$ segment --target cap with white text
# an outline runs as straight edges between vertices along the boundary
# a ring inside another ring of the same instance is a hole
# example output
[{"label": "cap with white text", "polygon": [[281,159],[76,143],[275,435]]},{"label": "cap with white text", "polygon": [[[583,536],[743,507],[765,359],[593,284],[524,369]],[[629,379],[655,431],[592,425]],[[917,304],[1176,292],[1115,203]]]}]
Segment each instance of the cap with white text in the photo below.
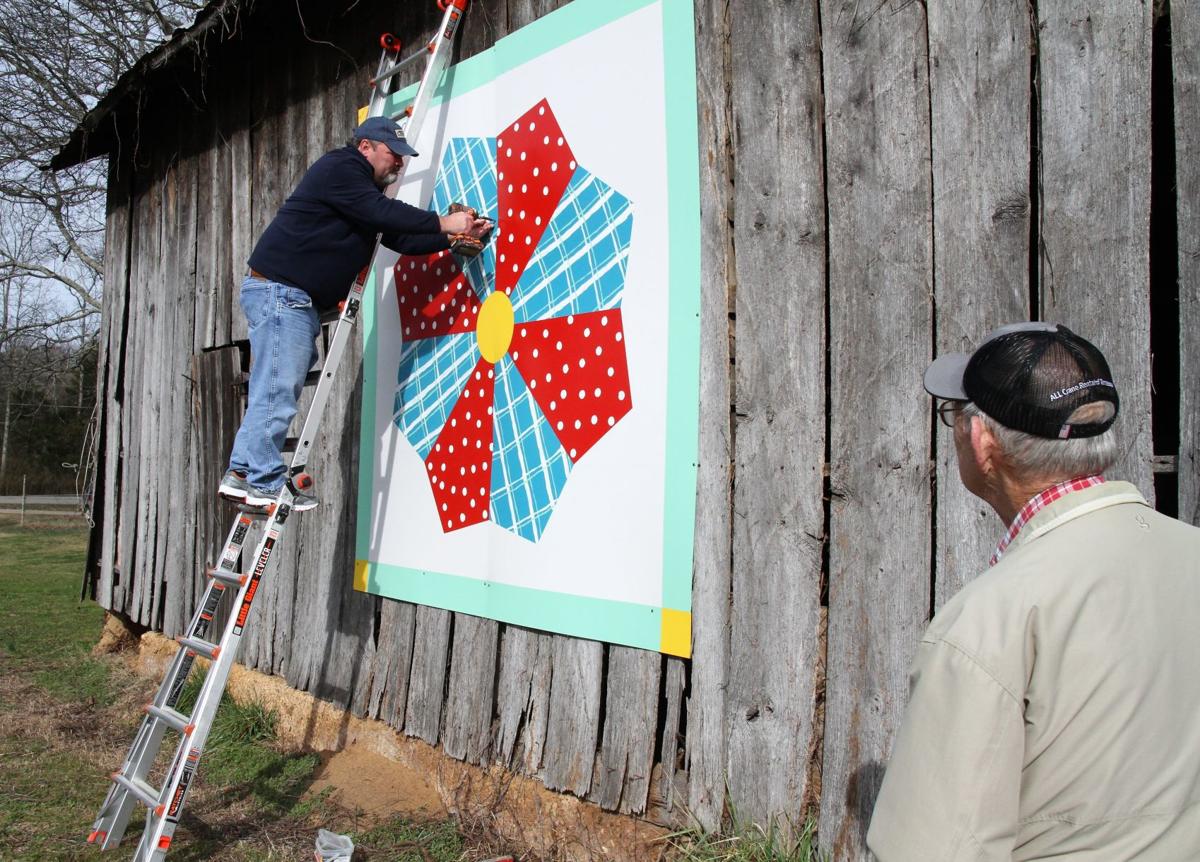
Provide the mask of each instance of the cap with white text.
[{"label": "cap with white text", "polygon": [[[983,412],[1006,427],[1040,437],[1064,439],[1097,436],[1113,425],[1119,408],[1118,394],[1106,359],[1095,346],[1062,325],[1038,322],[1003,325],[989,334],[973,353],[944,354],[932,363],[924,374],[924,389],[937,398],[972,402]],[[1093,404],[1101,406],[1090,410],[1080,409]]]}]

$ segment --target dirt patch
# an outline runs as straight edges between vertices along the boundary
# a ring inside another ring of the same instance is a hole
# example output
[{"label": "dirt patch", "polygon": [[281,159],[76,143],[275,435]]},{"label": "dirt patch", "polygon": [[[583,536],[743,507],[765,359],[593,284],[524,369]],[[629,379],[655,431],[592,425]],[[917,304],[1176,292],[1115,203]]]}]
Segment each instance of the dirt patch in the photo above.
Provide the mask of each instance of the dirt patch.
[{"label": "dirt patch", "polygon": [[417,821],[444,818],[449,815],[437,791],[424,775],[404,764],[398,763],[357,745],[353,745],[341,751],[325,753],[307,794],[315,796],[325,792],[330,802],[357,814],[368,827],[399,815]]},{"label": "dirt patch", "polygon": [[112,654],[134,649],[138,646],[140,635],[145,631],[144,627],[137,626],[130,621],[109,611],[105,616],[104,625],[99,642],[92,649],[92,654],[96,656]]}]

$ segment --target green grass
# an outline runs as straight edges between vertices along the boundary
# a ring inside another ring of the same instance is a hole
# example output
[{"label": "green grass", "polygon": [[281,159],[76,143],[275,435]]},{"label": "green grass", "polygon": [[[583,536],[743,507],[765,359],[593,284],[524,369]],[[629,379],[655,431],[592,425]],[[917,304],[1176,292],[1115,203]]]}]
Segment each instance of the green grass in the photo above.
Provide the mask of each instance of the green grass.
[{"label": "green grass", "polygon": [[94,603],[78,603],[88,533],[80,526],[17,527],[0,523],[0,587],[5,598],[0,616],[0,647],[6,661],[25,667],[35,664],[48,672],[73,668],[76,661],[86,656],[98,638],[103,620],[103,611]]},{"label": "green grass", "polygon": [[683,830],[668,837],[667,842],[680,862],[827,862],[827,858],[819,853],[815,835],[815,822],[809,821],[800,827],[774,820],[765,827],[750,823],[741,823],[736,821],[732,827],[720,833],[708,833],[698,829]]},{"label": "green grass", "polygon": [[[283,752],[271,745],[276,739],[277,715],[256,702],[240,703],[226,697],[219,708],[207,740],[201,769],[204,780],[221,787],[225,801],[244,800],[257,810],[285,816],[295,815],[301,811],[301,797],[311,783],[320,759],[316,754]],[[200,673],[193,673],[180,698],[178,709],[185,714],[190,711],[198,694],[203,678]],[[302,811],[312,810],[307,804]]]},{"label": "green grass", "polygon": [[[119,657],[90,655],[102,629],[103,613],[94,603],[78,601],[87,540],[84,527],[53,522],[18,527],[14,518],[0,518],[0,651],[0,860],[95,860],[98,852],[83,841],[109,786],[108,772],[118,767],[140,721],[140,705],[152,697],[156,684],[133,674]],[[258,703],[237,703],[226,697],[218,711],[169,859],[183,862],[215,859],[256,862],[310,858],[318,826],[351,834],[361,849],[354,860],[425,860],[412,841],[427,848],[436,862],[456,862],[462,858],[464,842],[452,820],[419,826],[399,819],[355,832],[358,815],[331,804],[328,793],[305,796],[320,761],[316,754],[283,750],[275,741],[277,716]],[[118,857],[128,859],[140,830],[141,815],[134,815]],[[195,672],[186,687],[180,708],[193,701],[201,684]],[[173,753],[170,734],[163,758]]]},{"label": "green grass", "polygon": [[416,847],[423,846],[438,860],[459,860],[462,856],[464,842],[454,824],[448,821],[428,824],[414,824],[394,821],[354,835],[355,844],[367,847],[381,858],[397,862],[423,862],[424,857]]}]

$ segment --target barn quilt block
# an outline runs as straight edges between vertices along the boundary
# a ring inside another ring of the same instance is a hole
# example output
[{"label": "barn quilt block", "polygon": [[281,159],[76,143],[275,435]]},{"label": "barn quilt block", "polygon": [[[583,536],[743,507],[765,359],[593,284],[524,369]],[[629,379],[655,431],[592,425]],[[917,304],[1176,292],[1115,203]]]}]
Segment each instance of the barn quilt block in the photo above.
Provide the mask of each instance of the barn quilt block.
[{"label": "barn quilt block", "polygon": [[466,264],[446,251],[425,257],[402,256],[393,268],[403,340],[393,420],[423,459],[441,527],[447,532],[490,521],[533,542],[541,536],[573,466],[630,411],[632,401],[620,306],[633,223],[633,207],[627,197],[578,164],[547,100],[541,99],[492,138],[453,138],[446,148],[433,192],[432,209],[444,213],[453,202],[463,202],[496,220],[492,243]]},{"label": "barn quilt block", "polygon": [[[363,366],[354,585],[360,591],[537,629],[686,656],[690,652],[692,548],[694,539],[698,436],[700,247],[694,20],[692,0],[573,0],[446,71],[411,142],[416,150],[394,194],[409,204],[444,213],[455,201],[470,205],[497,222],[489,242],[474,259],[446,253],[404,257],[383,249],[369,272],[362,310]],[[384,111],[400,116],[416,91],[392,95]]]}]

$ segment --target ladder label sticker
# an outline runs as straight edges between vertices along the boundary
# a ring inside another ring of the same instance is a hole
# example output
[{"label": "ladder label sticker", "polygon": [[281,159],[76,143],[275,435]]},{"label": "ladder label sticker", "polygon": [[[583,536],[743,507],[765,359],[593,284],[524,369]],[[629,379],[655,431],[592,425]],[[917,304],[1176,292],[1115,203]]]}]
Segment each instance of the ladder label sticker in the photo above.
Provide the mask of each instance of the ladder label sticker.
[{"label": "ladder label sticker", "polygon": [[192,747],[188,754],[181,772],[178,784],[172,796],[171,803],[166,814],[166,820],[173,822],[177,822],[188,787],[199,760],[201,752],[198,747]]},{"label": "ladder label sticker", "polygon": [[233,634],[240,636],[243,630],[255,595],[262,576],[272,555],[273,548],[278,537],[278,533],[271,533],[265,538],[263,548],[256,563],[251,579],[239,610],[233,630]]}]

